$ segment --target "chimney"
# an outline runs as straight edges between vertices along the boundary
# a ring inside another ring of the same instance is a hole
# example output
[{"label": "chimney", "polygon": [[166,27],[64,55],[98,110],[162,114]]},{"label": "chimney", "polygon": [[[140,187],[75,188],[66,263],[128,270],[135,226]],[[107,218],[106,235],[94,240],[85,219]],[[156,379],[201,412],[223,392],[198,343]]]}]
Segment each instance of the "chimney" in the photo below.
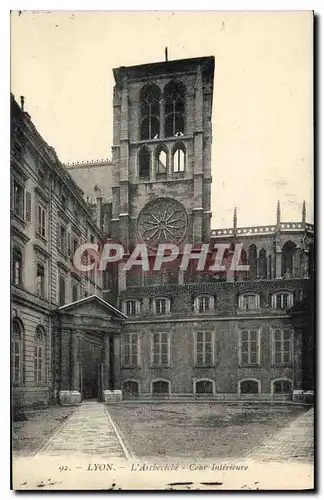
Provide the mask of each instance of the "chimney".
[{"label": "chimney", "polygon": [[165,61],[168,62],[168,47],[165,47]]},{"label": "chimney", "polygon": [[24,111],[24,104],[25,100],[24,96],[20,96],[20,100],[21,106],[22,111]]}]

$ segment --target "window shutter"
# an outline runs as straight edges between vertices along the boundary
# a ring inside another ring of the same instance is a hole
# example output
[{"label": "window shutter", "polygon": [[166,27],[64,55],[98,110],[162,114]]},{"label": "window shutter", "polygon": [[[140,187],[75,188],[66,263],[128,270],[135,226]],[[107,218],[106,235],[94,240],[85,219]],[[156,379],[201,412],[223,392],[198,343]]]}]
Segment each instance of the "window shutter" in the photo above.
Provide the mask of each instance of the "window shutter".
[{"label": "window shutter", "polygon": [[25,218],[26,222],[31,222],[31,192],[25,190]]}]

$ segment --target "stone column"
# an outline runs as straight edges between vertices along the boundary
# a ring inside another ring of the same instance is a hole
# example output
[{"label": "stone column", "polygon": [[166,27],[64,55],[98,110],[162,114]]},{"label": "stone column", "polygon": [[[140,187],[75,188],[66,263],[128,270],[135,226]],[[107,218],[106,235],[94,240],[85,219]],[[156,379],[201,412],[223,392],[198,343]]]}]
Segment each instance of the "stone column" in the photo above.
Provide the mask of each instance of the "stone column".
[{"label": "stone column", "polygon": [[61,389],[59,393],[59,400],[61,405],[81,404],[81,394],[79,391],[79,377],[78,354],[78,335],[77,331],[72,331],[69,329],[63,329],[61,332]]},{"label": "stone column", "polygon": [[293,379],[293,390],[301,390],[302,388],[303,375],[302,370],[302,332],[300,328],[299,328],[294,331],[294,344],[293,354],[294,352],[293,367],[294,372]]},{"label": "stone column", "polygon": [[293,277],[298,278],[302,277],[302,271],[301,273],[302,263],[302,252],[300,247],[297,247],[294,257],[293,266]]},{"label": "stone column", "polygon": [[104,375],[104,385],[103,389],[105,390],[109,390],[110,388],[110,334],[105,332],[104,337],[104,346],[103,355]]},{"label": "stone column", "polygon": [[117,264],[118,266],[118,292],[120,292],[126,289],[126,283],[127,285],[126,276],[126,271],[124,271],[125,262],[123,261],[122,261]]},{"label": "stone column", "polygon": [[114,354],[114,389],[116,390],[120,390],[121,388],[121,348],[120,350],[121,343],[121,339],[120,334],[115,333],[113,338]]},{"label": "stone column", "polygon": [[160,139],[164,139],[164,99],[165,98],[161,97],[160,102],[160,117],[159,115],[160,124],[159,137]]},{"label": "stone column", "polygon": [[282,276],[282,254],[281,250],[277,250],[276,248],[275,259],[275,270],[276,272],[275,277],[276,279],[280,279]]},{"label": "stone column", "polygon": [[79,370],[78,357],[78,344],[79,342],[78,333],[76,330],[72,330],[71,339],[71,390],[80,392]]},{"label": "stone column", "polygon": [[60,391],[66,391],[70,390],[70,354],[71,332],[69,329],[61,329],[61,344],[60,355],[61,361],[60,359],[61,376]]}]

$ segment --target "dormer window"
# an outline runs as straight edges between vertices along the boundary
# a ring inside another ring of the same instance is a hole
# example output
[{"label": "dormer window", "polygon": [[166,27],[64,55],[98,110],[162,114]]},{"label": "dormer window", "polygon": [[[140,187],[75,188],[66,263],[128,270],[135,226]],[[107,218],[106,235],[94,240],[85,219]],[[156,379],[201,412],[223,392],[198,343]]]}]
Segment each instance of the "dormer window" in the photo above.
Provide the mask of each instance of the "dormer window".
[{"label": "dormer window", "polygon": [[274,294],[272,297],[272,308],[275,309],[285,310],[288,309],[293,306],[294,298],[293,293],[291,292],[281,292]]},{"label": "dormer window", "polygon": [[140,314],[140,301],[136,300],[124,300],[122,306],[122,312],[127,316],[135,316]]},{"label": "dormer window", "polygon": [[162,297],[158,298],[153,299],[153,313],[156,315],[165,315],[169,313],[170,311],[170,299]]},{"label": "dormer window", "polygon": [[214,297],[209,295],[203,295],[195,297],[194,304],[194,311],[197,313],[213,312],[215,305]]},{"label": "dormer window", "polygon": [[260,308],[260,295],[255,293],[247,293],[239,296],[239,309],[246,311],[252,311]]}]

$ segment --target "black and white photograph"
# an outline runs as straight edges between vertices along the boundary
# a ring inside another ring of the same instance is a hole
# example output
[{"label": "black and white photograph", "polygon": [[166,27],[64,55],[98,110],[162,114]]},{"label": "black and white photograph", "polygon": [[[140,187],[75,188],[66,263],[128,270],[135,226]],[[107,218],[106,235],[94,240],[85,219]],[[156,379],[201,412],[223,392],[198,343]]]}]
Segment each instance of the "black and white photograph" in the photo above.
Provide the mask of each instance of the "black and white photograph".
[{"label": "black and white photograph", "polygon": [[116,491],[167,490],[237,491],[314,490],[315,309],[314,144],[314,11],[224,11],[12,10],[10,18],[10,265],[11,425],[12,489],[21,491],[96,490]]}]

